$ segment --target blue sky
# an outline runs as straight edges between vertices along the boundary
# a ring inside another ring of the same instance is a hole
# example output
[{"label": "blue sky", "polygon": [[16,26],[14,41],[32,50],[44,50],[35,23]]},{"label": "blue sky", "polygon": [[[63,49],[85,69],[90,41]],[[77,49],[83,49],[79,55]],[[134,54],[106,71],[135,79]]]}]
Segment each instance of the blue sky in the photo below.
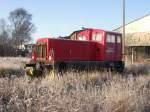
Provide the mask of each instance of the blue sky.
[{"label": "blue sky", "polygon": [[[122,25],[122,0],[0,0],[0,19],[2,18],[6,19],[8,16],[10,11],[14,10],[14,9],[23,7],[24,8],[30,13],[33,15],[33,22],[35,25],[37,29],[34,35],[33,34],[34,39],[41,37],[47,36],[56,37],[62,35],[60,36],[65,36],[70,34],[71,33],[75,30],[79,30],[83,27],[94,28],[100,28],[108,30],[112,30]],[[126,0],[126,23],[127,23],[134,20],[135,19],[143,16],[150,13],[150,1],[146,0]]]}]

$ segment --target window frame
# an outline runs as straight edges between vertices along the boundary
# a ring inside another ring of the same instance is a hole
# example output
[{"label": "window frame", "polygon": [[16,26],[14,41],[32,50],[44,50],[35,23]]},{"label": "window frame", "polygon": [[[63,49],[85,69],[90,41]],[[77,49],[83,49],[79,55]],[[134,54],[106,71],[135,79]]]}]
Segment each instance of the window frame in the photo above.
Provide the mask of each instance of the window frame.
[{"label": "window frame", "polygon": [[112,34],[111,37],[111,43],[114,43],[112,44],[116,43],[116,35]]},{"label": "window frame", "polygon": [[[117,35],[117,44],[121,44],[121,36],[119,35]],[[118,40],[119,38],[119,42]]]},{"label": "window frame", "polygon": [[116,35],[114,34],[108,34],[110,33],[106,34],[106,43],[111,44],[116,44]]},{"label": "window frame", "polygon": [[93,33],[92,36],[92,41],[102,41],[103,37],[103,35],[99,32],[95,33]]},{"label": "window frame", "polygon": [[37,58],[46,58],[47,54],[47,44],[45,43],[37,43],[36,46],[36,52]]},{"label": "window frame", "polygon": [[78,39],[79,40],[84,41],[88,40],[86,38],[86,36],[82,35],[83,36],[79,36]]},{"label": "window frame", "polygon": [[[106,43],[111,43],[111,34],[106,34]],[[108,37],[109,37],[109,38],[108,39]]]}]

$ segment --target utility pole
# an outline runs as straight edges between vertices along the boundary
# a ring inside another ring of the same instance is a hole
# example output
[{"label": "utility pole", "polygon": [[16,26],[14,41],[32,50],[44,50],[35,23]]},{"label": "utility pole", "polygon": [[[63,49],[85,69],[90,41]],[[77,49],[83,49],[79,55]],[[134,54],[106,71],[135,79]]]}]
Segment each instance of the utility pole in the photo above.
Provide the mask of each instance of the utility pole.
[{"label": "utility pole", "polygon": [[122,43],[123,47],[123,57],[125,61],[125,4],[126,4],[125,0],[121,1],[123,2],[123,45]]}]

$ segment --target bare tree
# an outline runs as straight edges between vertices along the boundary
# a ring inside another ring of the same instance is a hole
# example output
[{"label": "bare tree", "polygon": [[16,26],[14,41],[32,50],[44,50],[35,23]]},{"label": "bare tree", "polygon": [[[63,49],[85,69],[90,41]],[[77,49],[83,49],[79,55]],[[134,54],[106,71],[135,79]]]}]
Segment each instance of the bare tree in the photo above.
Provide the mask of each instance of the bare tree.
[{"label": "bare tree", "polygon": [[28,13],[25,9],[21,8],[19,8],[15,10],[11,12],[10,11],[9,19],[11,24],[11,28],[12,38],[13,41],[17,46],[29,41],[32,40],[31,36],[35,29],[34,24],[30,21],[32,21],[32,15]]},{"label": "bare tree", "polygon": [[1,19],[0,22],[0,43],[4,43],[3,44],[7,42],[8,42],[8,36],[9,38],[8,29],[6,23],[4,19]]},{"label": "bare tree", "polygon": [[2,20],[1,18],[0,23],[0,56],[13,56],[14,54],[14,50],[12,46],[11,39],[8,37],[10,37],[9,34],[9,30],[8,26],[3,18]]}]

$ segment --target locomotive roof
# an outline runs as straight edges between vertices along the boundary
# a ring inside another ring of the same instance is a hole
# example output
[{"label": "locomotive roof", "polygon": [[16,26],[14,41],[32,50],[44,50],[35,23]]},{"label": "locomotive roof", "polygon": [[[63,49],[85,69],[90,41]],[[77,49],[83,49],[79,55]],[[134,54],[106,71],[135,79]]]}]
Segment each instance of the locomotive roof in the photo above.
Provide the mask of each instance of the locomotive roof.
[{"label": "locomotive roof", "polygon": [[87,30],[99,30],[107,32],[114,33],[121,34],[121,33],[113,31],[109,31],[101,29],[97,29],[87,28],[83,28],[85,29],[75,31],[69,35],[71,36],[76,33]]},{"label": "locomotive roof", "polygon": [[75,33],[76,33],[87,30],[100,30],[102,29],[98,29],[86,28],[81,29],[83,30],[78,30],[73,32],[72,34],[71,32],[71,35]]},{"label": "locomotive roof", "polygon": [[[46,37],[44,38],[39,38],[36,42],[36,43],[40,43],[44,42],[44,43],[48,40],[57,40],[70,41],[78,41],[82,42],[79,40],[75,40],[67,39],[63,38],[65,39],[60,38],[56,38]],[[86,41],[81,41],[84,42],[90,42],[92,41],[84,40]]]},{"label": "locomotive roof", "polygon": [[37,39],[37,43],[38,41],[42,41],[48,39],[62,39],[66,40],[70,38],[69,37],[76,33],[83,31],[89,30],[90,31],[94,30],[98,30],[111,33],[122,34],[117,32],[112,31],[108,31],[100,29],[87,28],[83,28],[85,29],[75,31],[70,34],[70,36],[63,37],[53,38],[49,37],[41,38]]}]

